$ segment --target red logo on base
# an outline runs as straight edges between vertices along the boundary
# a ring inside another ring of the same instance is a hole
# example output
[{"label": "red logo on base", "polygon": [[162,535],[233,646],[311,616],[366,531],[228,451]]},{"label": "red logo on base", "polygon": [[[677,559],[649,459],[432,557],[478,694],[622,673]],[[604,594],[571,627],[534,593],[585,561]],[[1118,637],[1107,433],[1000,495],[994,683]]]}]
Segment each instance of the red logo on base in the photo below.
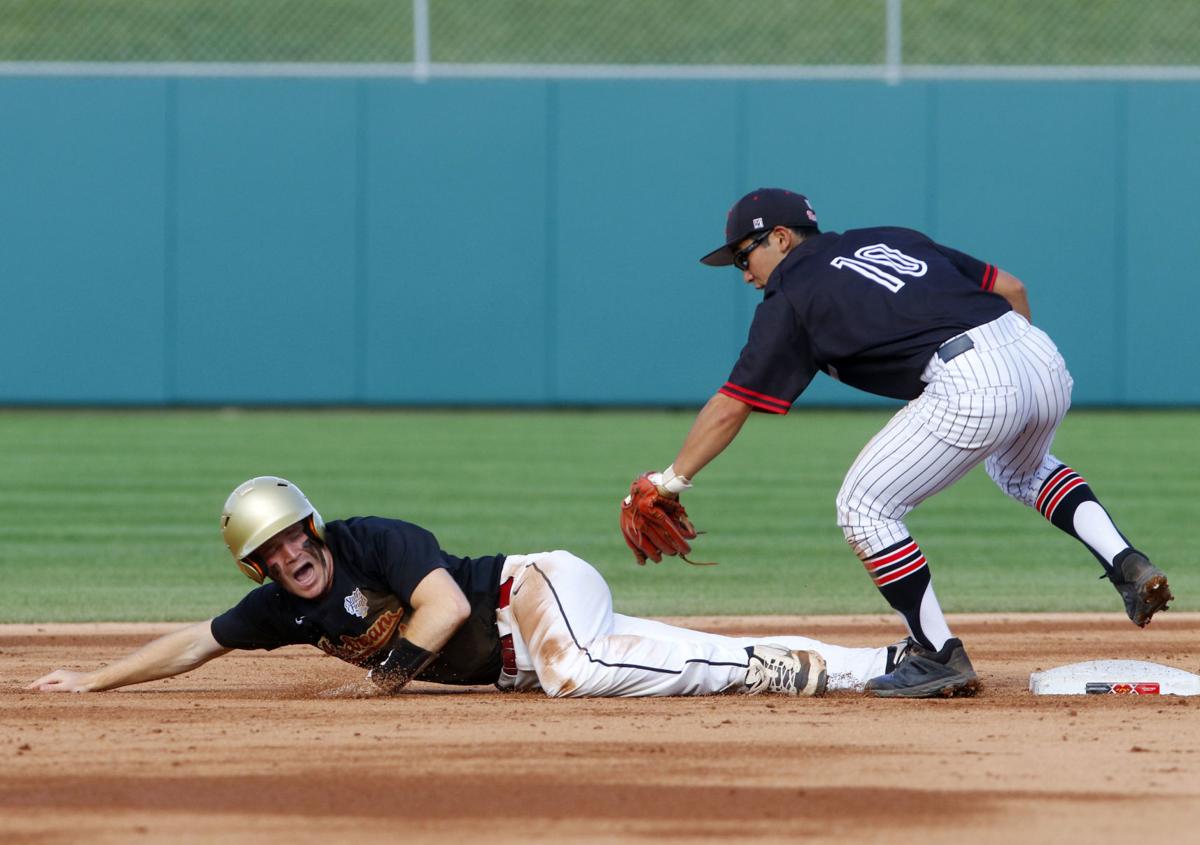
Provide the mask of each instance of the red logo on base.
[{"label": "red logo on base", "polygon": [[1160,695],[1160,684],[1156,682],[1130,683],[1090,682],[1085,685],[1085,693],[1091,694],[1138,695]]}]

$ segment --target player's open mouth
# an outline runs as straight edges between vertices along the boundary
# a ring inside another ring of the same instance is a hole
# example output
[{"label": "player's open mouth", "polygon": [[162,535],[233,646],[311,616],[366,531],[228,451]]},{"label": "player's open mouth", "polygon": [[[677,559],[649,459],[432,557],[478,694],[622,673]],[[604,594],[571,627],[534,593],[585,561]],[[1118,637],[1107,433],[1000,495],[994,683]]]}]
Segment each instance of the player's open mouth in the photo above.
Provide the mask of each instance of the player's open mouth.
[{"label": "player's open mouth", "polygon": [[294,571],[292,575],[294,581],[299,585],[303,587],[310,586],[316,579],[316,568],[313,563],[309,562],[303,564]]}]

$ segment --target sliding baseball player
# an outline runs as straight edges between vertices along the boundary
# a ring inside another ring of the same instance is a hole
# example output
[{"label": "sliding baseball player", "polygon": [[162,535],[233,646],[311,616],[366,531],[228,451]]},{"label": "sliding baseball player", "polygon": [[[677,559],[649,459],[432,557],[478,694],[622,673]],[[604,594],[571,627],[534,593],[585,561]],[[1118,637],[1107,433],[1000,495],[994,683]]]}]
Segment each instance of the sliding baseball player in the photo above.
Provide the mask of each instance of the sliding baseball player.
[{"label": "sliding baseball player", "polygon": [[366,670],[364,687],[382,695],[399,692],[413,679],[452,685],[493,684],[504,690],[540,689],[550,696],[665,696],[768,692],[797,696],[818,696],[827,690],[860,690],[867,679],[890,670],[903,655],[905,644],[882,648],[845,648],[802,637],[731,638],[613,613],[609,586],[591,565],[565,551],[466,558],[444,552],[431,532],[405,521],[362,516],[326,523],[298,487],[283,478],[259,476],[237,487],[227,500],[220,522],[224,539],[240,569],[259,586],[221,616],[171,632],[110,665],[86,672],[58,669],[29,684],[29,690],[81,692],[110,689],[185,673],[233,649],[269,649],[305,643]]}]

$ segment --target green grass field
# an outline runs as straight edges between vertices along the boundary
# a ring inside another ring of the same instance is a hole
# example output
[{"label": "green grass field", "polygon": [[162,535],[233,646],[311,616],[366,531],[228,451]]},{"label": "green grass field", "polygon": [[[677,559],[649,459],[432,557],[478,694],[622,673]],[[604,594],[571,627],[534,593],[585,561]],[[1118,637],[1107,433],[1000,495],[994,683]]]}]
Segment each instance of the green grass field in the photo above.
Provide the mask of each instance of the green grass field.
[{"label": "green grass field", "polygon": [[[566,547],[596,564],[611,582],[619,611],[642,614],[889,612],[833,522],[833,500],[846,467],[887,416],[883,411],[796,410],[786,418],[754,417],[732,447],[703,473],[685,500],[698,526],[710,532],[696,543],[696,559],[720,561],[717,567],[694,568],[675,560],[642,569],[634,565],[617,529],[617,503],[635,473],[668,463],[692,419],[692,412],[314,411],[0,411],[0,483],[0,621],[177,620],[202,618],[226,609],[250,587],[222,546],[217,525],[220,506],[234,485],[255,474],[282,474],[300,484],[328,519],[365,513],[406,518],[433,530],[447,550],[462,556]],[[920,508],[908,523],[931,561],[939,596],[948,611],[1119,611],[1117,597],[1086,550],[995,489],[980,469]],[[1074,412],[1067,417],[1055,453],[1085,474],[1125,531],[1169,572],[1180,609],[1200,609],[1200,579],[1187,541],[1200,488],[1196,473],[1200,412]]]},{"label": "green grass field", "polygon": [[[878,64],[884,61],[885,0],[619,0],[429,0],[432,60],[442,62],[719,63],[752,64]],[[408,62],[412,60],[412,4],[404,0],[117,0],[0,0],[0,60]],[[904,61],[910,64],[1200,64],[1200,5],[1191,0],[1060,0],[1001,0],[992,4],[960,0],[905,0],[903,7]]]}]

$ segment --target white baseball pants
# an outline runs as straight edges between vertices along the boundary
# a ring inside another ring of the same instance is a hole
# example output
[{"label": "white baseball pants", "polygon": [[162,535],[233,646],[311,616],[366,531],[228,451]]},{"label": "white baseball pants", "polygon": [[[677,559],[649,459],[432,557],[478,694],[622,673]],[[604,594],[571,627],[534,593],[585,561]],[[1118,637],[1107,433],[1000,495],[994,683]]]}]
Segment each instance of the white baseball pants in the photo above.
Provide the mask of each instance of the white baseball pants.
[{"label": "white baseball pants", "polygon": [[1006,494],[1031,507],[1042,483],[1060,462],[1048,452],[1055,433],[1069,407],[1073,381],[1052,339],[1018,314],[1010,311],[999,319],[966,332],[976,346],[945,363],[935,354],[921,377],[928,383],[922,395],[904,406],[866,446],[849,469],[837,499],[838,522],[850,544],[863,561],[910,536],[902,520],[918,504],[961,478],[973,467],[984,460],[987,473]]},{"label": "white baseball pants", "polygon": [[587,562],[562,550],[507,557],[501,580],[513,579],[509,605],[497,611],[500,636],[512,634],[518,675],[501,678],[500,687],[518,689],[541,689],[554,697],[701,695],[742,691],[749,663],[746,648],[768,642],[792,649],[818,651],[826,661],[830,689],[860,689],[867,680],[885,672],[887,648],[844,648],[797,636],[738,638],[706,633],[614,613],[610,589],[598,571]]}]

